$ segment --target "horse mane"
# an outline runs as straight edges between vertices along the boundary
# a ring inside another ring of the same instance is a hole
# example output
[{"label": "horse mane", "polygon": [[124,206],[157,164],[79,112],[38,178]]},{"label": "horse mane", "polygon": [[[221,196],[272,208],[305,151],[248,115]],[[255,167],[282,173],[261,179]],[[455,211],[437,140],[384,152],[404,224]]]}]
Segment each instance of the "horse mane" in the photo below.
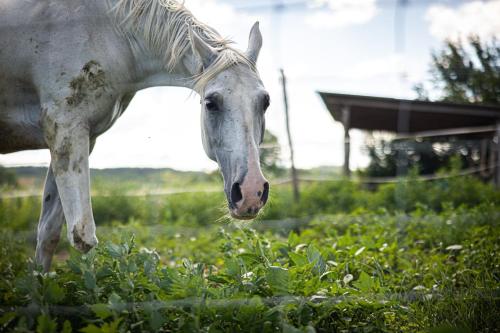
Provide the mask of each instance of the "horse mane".
[{"label": "horse mane", "polygon": [[202,91],[208,82],[225,69],[237,64],[247,65],[251,70],[256,71],[254,63],[241,52],[231,47],[232,41],[222,37],[216,30],[197,20],[184,4],[174,0],[117,0],[111,10],[115,15],[121,28],[141,34],[147,46],[154,54],[162,59],[167,69],[171,70],[178,64],[189,49],[193,47],[192,36],[198,37],[217,51],[218,56],[210,66],[192,78],[192,83],[195,90]]}]

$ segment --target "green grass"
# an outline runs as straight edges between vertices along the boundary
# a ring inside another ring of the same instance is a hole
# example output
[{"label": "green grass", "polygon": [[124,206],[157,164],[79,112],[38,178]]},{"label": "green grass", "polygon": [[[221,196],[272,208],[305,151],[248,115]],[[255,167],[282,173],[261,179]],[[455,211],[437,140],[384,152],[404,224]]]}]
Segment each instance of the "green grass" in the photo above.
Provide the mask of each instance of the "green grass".
[{"label": "green grass", "polygon": [[[398,183],[384,185],[373,191],[366,188],[360,183],[344,180],[321,183],[301,184],[301,199],[299,203],[295,203],[289,186],[271,186],[270,201],[259,218],[263,220],[279,220],[291,218],[309,219],[319,214],[333,214],[359,212],[372,212],[382,210],[393,212],[403,211],[410,212],[420,208],[426,208],[436,211],[462,206],[473,207],[483,203],[500,204],[500,191],[495,191],[494,187],[471,177],[456,177],[434,182],[420,182],[413,176]],[[218,192],[185,193],[169,195],[127,196],[128,185],[117,185],[111,180],[107,183],[102,181],[97,187],[105,189],[93,195],[92,201],[95,220],[98,225],[105,225],[114,222],[126,223],[132,220],[139,220],[144,224],[173,224],[193,227],[211,225],[216,221],[226,219],[227,207],[221,184],[216,185]],[[40,211],[40,198],[36,197],[9,199],[0,197],[0,226],[16,229],[32,229]],[[453,171],[448,172],[453,176]]]},{"label": "green grass", "polygon": [[303,188],[301,202],[295,205],[287,188],[275,190],[270,206],[260,221],[247,224],[228,222],[222,218],[223,194],[187,194],[168,196],[132,198],[115,195],[95,198],[94,202],[100,246],[85,256],[74,252],[63,238],[56,257],[53,274],[41,274],[32,262],[38,207],[36,198],[0,200],[0,273],[0,332],[322,332],[500,332],[500,225],[499,194],[491,187],[473,179],[456,179],[422,184],[410,178],[398,184],[384,186],[373,192],[363,189],[359,184],[348,182],[313,184]]},{"label": "green grass", "polygon": [[276,232],[230,227],[186,228],[162,225],[145,227],[138,222],[122,225],[105,226],[99,229],[102,246],[83,257],[72,251],[69,261],[59,260],[54,274],[32,273],[28,258],[32,254],[23,242],[12,242],[13,234],[3,234],[0,286],[1,293],[0,330],[56,332],[71,326],[73,331],[92,332],[148,331],[215,332],[426,332],[438,327],[460,328],[465,332],[496,332],[500,326],[500,270],[499,217],[497,207],[484,205],[473,209],[461,209],[441,212],[417,211],[411,214],[352,214],[319,217],[293,231],[286,238]]}]

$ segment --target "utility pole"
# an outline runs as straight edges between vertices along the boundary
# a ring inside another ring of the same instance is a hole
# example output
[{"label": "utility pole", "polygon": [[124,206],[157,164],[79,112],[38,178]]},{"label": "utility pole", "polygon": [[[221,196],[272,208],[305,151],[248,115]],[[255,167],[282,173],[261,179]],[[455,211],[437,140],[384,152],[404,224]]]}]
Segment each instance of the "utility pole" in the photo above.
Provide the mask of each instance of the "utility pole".
[{"label": "utility pole", "polygon": [[299,201],[300,197],[298,180],[297,173],[295,166],[293,142],[292,141],[290,125],[289,108],[287,90],[287,83],[285,73],[283,69],[280,69],[281,75],[281,81],[283,89],[284,107],[285,111],[286,125],[288,140],[290,151],[291,168],[294,199],[297,203]]},{"label": "utility pole", "polygon": [[500,190],[500,121],[498,121],[496,125],[496,151],[497,155],[496,166],[496,174],[494,177],[496,181],[496,188]]}]

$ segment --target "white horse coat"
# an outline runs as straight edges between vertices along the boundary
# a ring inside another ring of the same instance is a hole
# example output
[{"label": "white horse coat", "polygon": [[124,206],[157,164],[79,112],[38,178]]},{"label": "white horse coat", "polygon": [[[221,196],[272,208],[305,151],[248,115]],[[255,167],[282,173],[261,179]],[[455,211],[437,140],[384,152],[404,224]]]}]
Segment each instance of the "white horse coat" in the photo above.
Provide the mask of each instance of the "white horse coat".
[{"label": "white horse coat", "polygon": [[253,218],[267,201],[269,187],[260,170],[258,148],[264,129],[264,112],[269,104],[269,98],[254,67],[263,41],[257,23],[252,30],[246,54],[235,50],[214,30],[196,20],[184,6],[172,0],[0,0],[0,154],[32,149],[51,149],[51,162],[44,191],[43,207],[38,230],[37,261],[49,270],[62,225],[66,220],[69,242],[81,251],[88,251],[97,244],[91,205],[88,157],[98,136],[108,130],[122,114],[137,91],[151,86],[180,86],[195,89],[202,97],[202,138],[208,156],[218,162],[224,177],[229,209],[234,218]]}]

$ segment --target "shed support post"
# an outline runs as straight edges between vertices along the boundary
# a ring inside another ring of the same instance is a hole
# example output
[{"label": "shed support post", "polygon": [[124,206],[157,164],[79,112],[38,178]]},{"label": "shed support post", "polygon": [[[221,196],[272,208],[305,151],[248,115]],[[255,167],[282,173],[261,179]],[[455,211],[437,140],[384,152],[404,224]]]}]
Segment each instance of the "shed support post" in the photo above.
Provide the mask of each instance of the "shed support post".
[{"label": "shed support post", "polygon": [[[397,144],[398,149],[397,154],[397,177],[406,176],[408,173],[409,163],[409,159],[408,152],[410,144],[410,140],[402,140]],[[410,132],[411,106],[408,102],[402,101],[399,103],[398,120],[398,124],[397,129],[398,133],[405,135],[409,134]]]},{"label": "shed support post", "polygon": [[342,109],[342,121],[344,128],[344,174],[347,178],[351,175],[350,166],[350,132],[349,134],[350,126],[350,107],[346,106]]},{"label": "shed support post", "polygon": [[489,169],[488,162],[488,152],[489,140],[487,139],[482,139],[481,141],[480,156],[479,158],[480,168],[481,169],[480,174],[481,178],[486,179],[491,175],[491,170]]}]

